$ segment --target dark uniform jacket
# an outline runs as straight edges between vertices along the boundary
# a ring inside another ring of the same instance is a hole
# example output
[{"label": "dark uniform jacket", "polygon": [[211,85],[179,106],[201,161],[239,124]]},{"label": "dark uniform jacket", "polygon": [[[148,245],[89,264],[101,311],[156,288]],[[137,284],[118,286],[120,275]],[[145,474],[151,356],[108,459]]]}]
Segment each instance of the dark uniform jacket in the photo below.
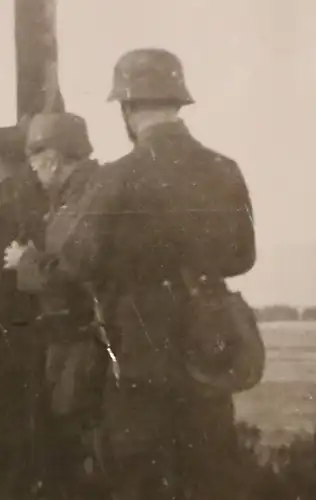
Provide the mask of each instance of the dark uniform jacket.
[{"label": "dark uniform jacket", "polygon": [[[51,408],[55,414],[72,414],[81,413],[81,418],[85,418],[91,409],[91,399],[95,395],[86,384],[95,383],[90,379],[95,375],[94,362],[98,363],[100,349],[96,347],[90,328],[93,318],[92,300],[81,282],[59,266],[65,241],[73,238],[72,224],[77,218],[81,198],[99,167],[98,163],[91,161],[78,162],[72,173],[51,199],[50,209],[45,218],[45,230],[43,246],[33,245],[23,254],[18,269],[18,288],[38,297],[40,309],[36,324],[44,344],[45,356],[45,386],[48,392]],[[101,370],[105,365],[102,352]]]},{"label": "dark uniform jacket", "polygon": [[[175,398],[168,393],[171,387],[181,388],[188,395],[188,380],[182,365],[181,341],[186,332],[188,296],[180,275],[180,269],[189,269],[194,277],[206,276],[210,287],[215,291],[224,289],[223,279],[247,272],[255,263],[255,243],[251,204],[243,176],[235,162],[205,147],[192,137],[181,121],[160,125],[147,129],[131,153],[99,170],[85,184],[85,189],[67,198],[51,221],[46,234],[46,249],[54,265],[42,265],[39,282],[43,289],[49,290],[62,279],[81,283],[92,282],[105,306],[105,320],[110,334],[115,324],[115,336],[119,335],[117,355],[121,370],[121,388],[118,392],[109,381],[107,393],[107,412],[109,428],[115,448],[133,453],[162,433],[174,424],[170,412]],[[208,432],[219,436],[219,422],[224,441],[230,432],[233,418],[231,396],[227,394],[211,404],[213,417],[208,419]],[[191,408],[199,408],[193,396],[194,404],[189,397],[186,407],[179,410],[183,415]],[[203,403],[200,418],[211,403]]]},{"label": "dark uniform jacket", "polygon": [[188,269],[195,278],[206,276],[210,287],[221,290],[224,278],[246,273],[253,266],[255,259],[255,247],[251,205],[247,189],[241,173],[235,162],[204,147],[192,137],[182,123],[172,123],[155,127],[149,130],[132,153],[115,165],[123,180],[120,195],[122,207],[117,209],[112,256],[108,259],[121,284],[123,298],[120,303],[119,322],[122,333],[121,367],[126,376],[161,382],[167,380],[172,381],[177,371],[181,349],[181,338],[186,327],[186,298],[179,274],[180,269]]},{"label": "dark uniform jacket", "polygon": [[224,278],[242,274],[251,269],[255,261],[255,246],[251,204],[243,176],[235,162],[205,147],[192,137],[181,121],[174,123],[162,124],[147,130],[132,152],[123,158],[102,168],[79,199],[70,224],[67,210],[52,225],[61,236],[52,238],[56,243],[54,251],[58,258],[56,269],[70,275],[80,282],[92,281],[103,294],[115,283],[117,323],[121,331],[121,347],[119,355],[123,376],[155,380],[160,383],[167,378],[171,379],[177,364],[175,353],[179,350],[178,342],[185,325],[185,293],[181,284],[180,269],[189,269],[194,277],[207,276],[210,287],[222,289]]}]

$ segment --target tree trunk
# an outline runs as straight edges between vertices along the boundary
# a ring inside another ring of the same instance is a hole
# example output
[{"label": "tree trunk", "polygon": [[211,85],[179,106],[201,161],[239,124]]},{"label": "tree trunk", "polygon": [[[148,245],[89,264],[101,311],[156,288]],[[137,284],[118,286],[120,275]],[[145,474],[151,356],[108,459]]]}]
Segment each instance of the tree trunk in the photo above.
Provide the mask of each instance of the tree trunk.
[{"label": "tree trunk", "polygon": [[44,111],[64,111],[64,102],[59,88],[58,77],[58,56],[56,34],[56,16],[57,0],[15,0],[15,31],[17,74],[17,100],[18,118],[27,115],[31,115]]}]

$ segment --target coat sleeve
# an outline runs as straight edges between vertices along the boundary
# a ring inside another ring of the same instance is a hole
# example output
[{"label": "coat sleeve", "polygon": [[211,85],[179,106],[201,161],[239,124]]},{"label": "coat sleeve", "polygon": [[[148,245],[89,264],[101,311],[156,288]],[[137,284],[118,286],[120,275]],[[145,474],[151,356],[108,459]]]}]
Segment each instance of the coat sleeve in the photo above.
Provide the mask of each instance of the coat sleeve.
[{"label": "coat sleeve", "polygon": [[19,290],[32,293],[36,293],[43,289],[43,278],[42,274],[40,270],[40,265],[41,255],[38,251],[34,246],[30,246],[24,253],[21,258],[19,264],[17,268],[17,286]]},{"label": "coat sleeve", "polygon": [[78,282],[101,282],[107,279],[112,267],[114,251],[115,229],[119,216],[122,211],[122,190],[123,183],[120,174],[120,166],[110,164],[103,167],[94,180],[91,187],[86,191],[79,204],[77,220],[71,235],[65,242],[59,256],[59,269],[67,274],[74,280]]},{"label": "coat sleeve", "polygon": [[27,292],[32,294],[36,294],[48,289],[49,288],[53,288],[67,282],[71,281],[69,274],[60,266],[59,259],[54,256],[39,251],[32,245],[23,254],[17,269],[17,287],[19,291]]},{"label": "coat sleeve", "polygon": [[64,283],[73,283],[96,282],[106,279],[111,262],[114,226],[119,212],[121,185],[121,178],[115,165],[109,165],[104,167],[93,176],[78,202],[75,217],[71,217],[67,231],[67,235],[63,233],[56,237],[60,238],[58,251],[55,256],[32,249],[27,250],[21,259],[18,271],[18,289],[36,293],[44,289],[55,287]]},{"label": "coat sleeve", "polygon": [[226,206],[227,208],[225,226],[228,231],[223,231],[227,239],[224,245],[226,250],[222,253],[221,270],[222,277],[234,277],[246,273],[254,266],[256,259],[256,249],[253,210],[248,189],[243,176],[237,164],[232,162],[228,181],[229,185],[227,191]]}]

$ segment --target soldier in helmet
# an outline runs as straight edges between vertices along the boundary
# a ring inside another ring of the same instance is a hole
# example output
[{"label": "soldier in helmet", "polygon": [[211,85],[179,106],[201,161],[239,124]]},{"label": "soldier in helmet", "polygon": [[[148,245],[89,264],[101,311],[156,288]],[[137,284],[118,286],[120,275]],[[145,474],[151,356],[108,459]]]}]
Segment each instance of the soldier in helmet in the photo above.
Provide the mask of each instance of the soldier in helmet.
[{"label": "soldier in helmet", "polygon": [[40,309],[35,326],[37,333],[36,357],[40,384],[36,391],[40,396],[35,403],[36,417],[37,471],[36,485],[41,491],[36,492],[47,498],[100,498],[104,498],[104,486],[101,474],[101,460],[95,446],[100,417],[106,360],[102,349],[95,338],[91,325],[93,312],[90,296],[79,286],[73,276],[67,275],[57,267],[60,249],[71,232],[71,227],[77,212],[80,198],[99,168],[98,163],[90,159],[92,151],[85,122],[81,117],[68,113],[36,114],[29,124],[26,143],[26,153],[30,164],[48,195],[49,201],[49,211],[46,215],[44,240],[41,245],[30,239],[22,245],[15,241],[7,248],[5,255],[6,269],[17,269],[18,288],[38,297]]},{"label": "soldier in helmet", "polygon": [[[106,421],[115,467],[112,472],[117,500],[166,499],[230,500],[237,497],[235,466],[237,455],[233,413],[232,393],[254,386],[261,378],[264,358],[262,344],[246,306],[228,291],[224,278],[240,275],[250,270],[255,263],[255,240],[250,197],[243,177],[235,161],[205,147],[193,137],[178,115],[182,107],[194,103],[185,84],[181,62],[175,55],[160,49],[141,49],[124,54],[115,67],[113,89],[108,100],[119,102],[128,134],[134,145],[133,152],[100,170],[95,190],[88,193],[85,200],[86,219],[76,226],[76,235],[63,253],[64,266],[82,280],[90,280],[110,298],[114,289],[112,306],[115,311],[114,321],[120,336],[116,354],[120,369],[120,385],[109,371],[106,393]],[[239,321],[243,317],[244,322],[238,333],[229,337],[234,325],[233,317]],[[79,247],[81,257],[76,263],[73,258]],[[213,341],[213,346],[208,357],[203,356]],[[231,298],[232,311],[226,311]]]}]

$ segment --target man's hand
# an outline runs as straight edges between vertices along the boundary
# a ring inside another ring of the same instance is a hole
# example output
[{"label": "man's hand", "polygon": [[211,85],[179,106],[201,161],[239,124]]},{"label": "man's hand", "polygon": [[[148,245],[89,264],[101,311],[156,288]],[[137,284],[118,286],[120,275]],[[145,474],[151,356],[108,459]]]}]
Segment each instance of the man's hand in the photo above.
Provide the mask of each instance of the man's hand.
[{"label": "man's hand", "polygon": [[21,245],[15,241],[13,241],[6,249],[4,253],[4,269],[11,270],[16,270],[18,266],[22,256],[27,249],[33,244],[30,242],[26,245]]}]

